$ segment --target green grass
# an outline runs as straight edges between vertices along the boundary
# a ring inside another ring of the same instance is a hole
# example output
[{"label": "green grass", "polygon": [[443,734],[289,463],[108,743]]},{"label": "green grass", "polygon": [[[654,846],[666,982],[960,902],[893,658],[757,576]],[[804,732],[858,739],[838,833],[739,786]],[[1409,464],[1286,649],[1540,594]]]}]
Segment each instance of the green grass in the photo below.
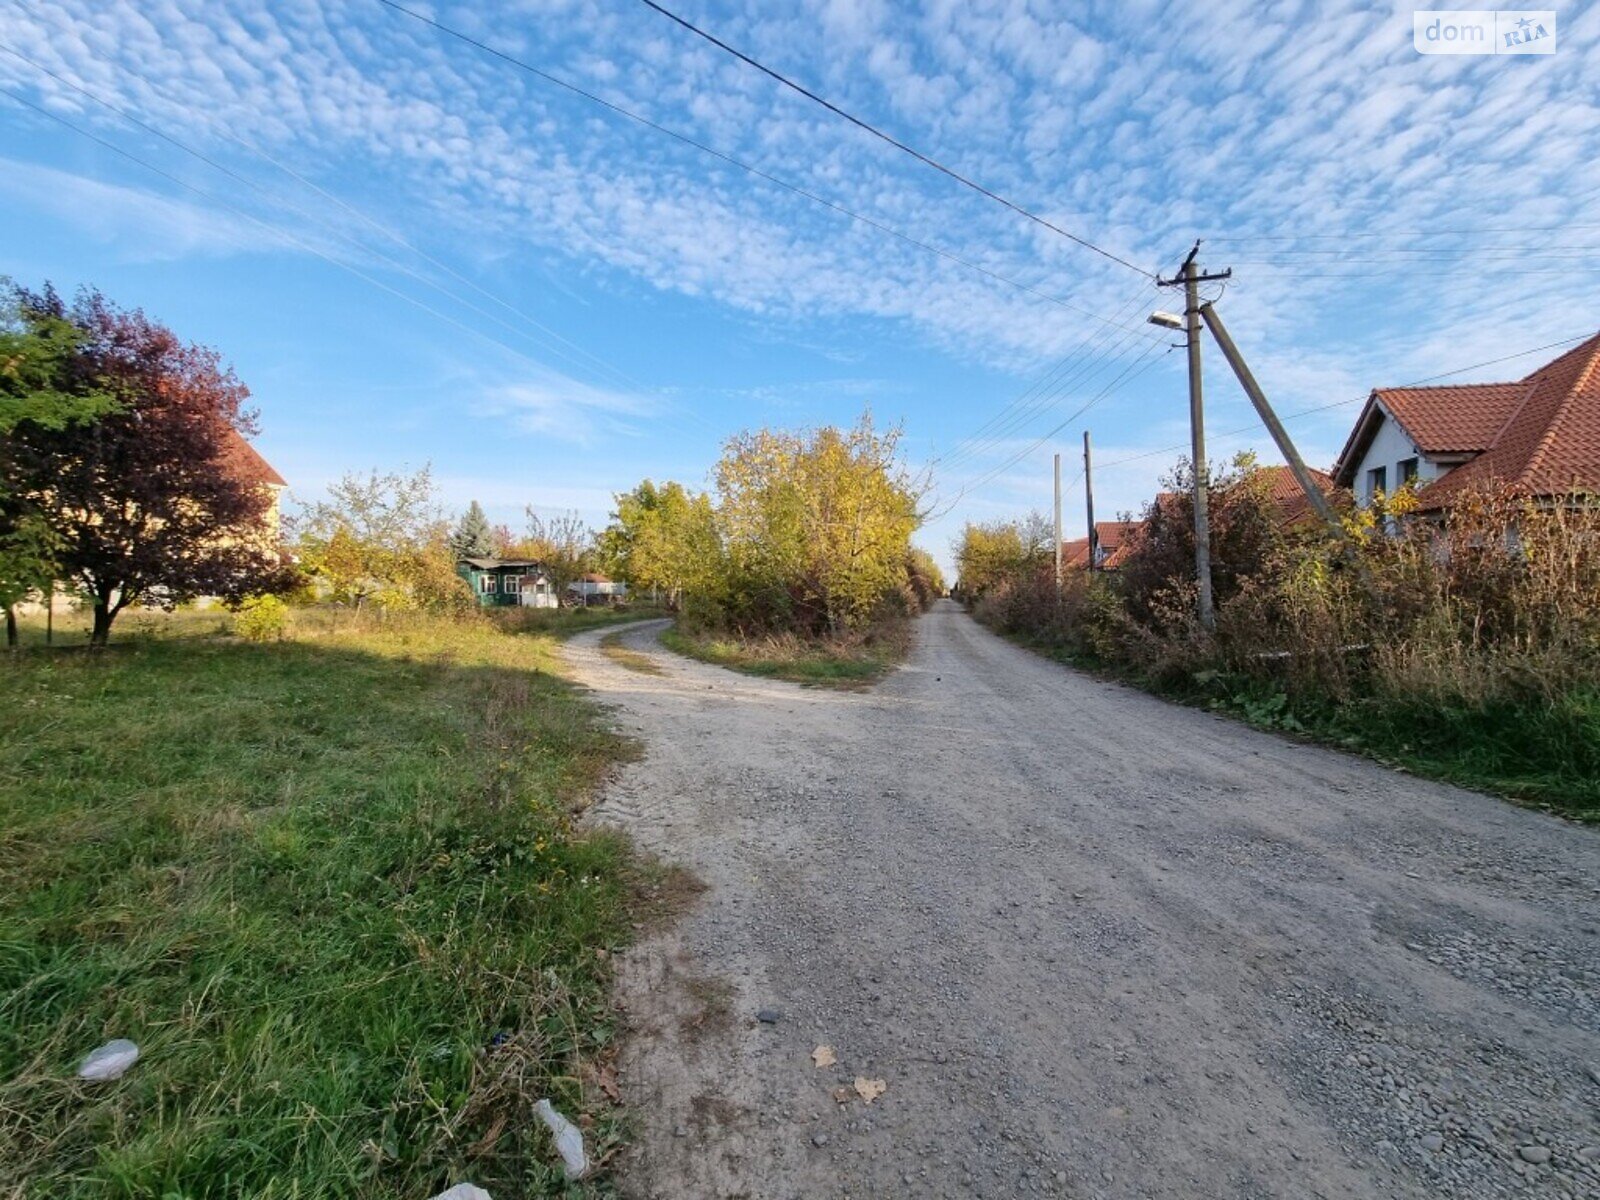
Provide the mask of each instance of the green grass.
[{"label": "green grass", "polygon": [[666,610],[646,604],[618,608],[598,607],[550,609],[514,608],[494,610],[492,619],[506,631],[546,633],[559,637],[569,637],[585,631],[669,615]]},{"label": "green grass", "polygon": [[665,673],[657,661],[648,655],[624,646],[621,631],[603,636],[599,644],[600,650],[606,657],[627,669],[638,673],[659,676]]},{"label": "green grass", "polygon": [[667,648],[683,655],[755,676],[780,679],[815,686],[858,690],[870,686],[894,669],[910,650],[910,629],[903,623],[892,628],[880,630],[867,640],[855,643],[815,643],[788,636],[757,641],[725,635],[686,631],[676,627],[663,632],[660,639]]},{"label": "green grass", "polygon": [[[547,1094],[570,1116],[594,1117],[590,1149],[603,1153],[616,1141],[618,1120],[586,1077],[613,1037],[606,995],[608,953],[625,941],[636,869],[615,837],[574,832],[570,814],[605,767],[628,749],[561,677],[550,636],[506,636],[489,623],[442,624],[415,619],[307,630],[288,642],[256,646],[220,636],[217,615],[185,614],[143,637],[120,622],[108,653],[26,651],[0,666],[0,1194],[10,1198],[424,1197],[467,1177],[501,1197],[565,1193],[532,1102]],[[72,1074],[88,1049],[119,1035],[139,1042],[144,1056],[119,1082],[83,1085]]]},{"label": "green grass", "polygon": [[1286,709],[1310,737],[1362,752],[1421,775],[1491,792],[1585,822],[1600,822],[1600,690],[1571,693],[1553,702],[1531,698],[1521,703],[1476,706],[1407,702],[1392,697],[1361,700],[1334,707],[1291,706]]}]

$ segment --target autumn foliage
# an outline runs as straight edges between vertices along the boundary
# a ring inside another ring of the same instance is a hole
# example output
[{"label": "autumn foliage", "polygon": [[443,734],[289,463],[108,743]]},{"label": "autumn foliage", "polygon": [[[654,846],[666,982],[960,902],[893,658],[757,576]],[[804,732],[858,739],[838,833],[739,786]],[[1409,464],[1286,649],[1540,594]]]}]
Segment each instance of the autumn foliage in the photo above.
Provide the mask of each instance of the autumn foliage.
[{"label": "autumn foliage", "polygon": [[880,432],[866,418],[847,431],[832,427],[800,432],[761,430],[730,438],[714,471],[715,489],[698,495],[676,483],[645,483],[620,496],[613,524],[600,537],[600,553],[610,569],[636,588],[657,588],[679,603],[691,624],[749,635],[793,634],[808,638],[834,637],[861,630],[888,612],[904,612],[943,586],[931,559],[915,557],[909,540],[919,523],[919,485],[898,461],[899,430]]},{"label": "autumn foliage", "polygon": [[65,322],[79,335],[72,351],[57,364],[59,387],[72,392],[91,386],[108,394],[113,406],[95,420],[52,427],[35,421],[20,422],[7,438],[6,455],[13,488],[52,530],[54,568],[85,595],[94,608],[93,644],[104,644],[116,615],[132,603],[173,605],[200,594],[234,598],[283,586],[285,573],[276,530],[268,525],[274,501],[271,489],[239,466],[239,439],[253,431],[253,415],[244,407],[249,392],[213,350],[184,343],[169,329],[139,311],[119,309],[97,292],[86,291],[70,306],[48,288],[41,293],[17,292],[18,305],[30,318]]},{"label": "autumn foliage", "polygon": [[[1504,778],[1507,790],[1548,798],[1572,809],[1600,811],[1600,502],[1577,494],[1552,503],[1489,488],[1460,494],[1444,513],[1421,515],[1409,486],[1362,510],[1345,507],[1337,533],[1315,523],[1285,523],[1249,461],[1211,479],[1217,629],[1207,634],[1196,619],[1187,467],[1166,482],[1172,491],[1147,509],[1144,529],[1118,571],[1069,571],[1058,591],[1051,568],[1035,560],[989,581],[974,605],[981,620],[1085,664],[1124,673],[1171,692],[1240,711],[1251,718],[1297,731],[1314,730],[1466,780]],[[959,552],[971,556],[995,531],[970,529]]]}]

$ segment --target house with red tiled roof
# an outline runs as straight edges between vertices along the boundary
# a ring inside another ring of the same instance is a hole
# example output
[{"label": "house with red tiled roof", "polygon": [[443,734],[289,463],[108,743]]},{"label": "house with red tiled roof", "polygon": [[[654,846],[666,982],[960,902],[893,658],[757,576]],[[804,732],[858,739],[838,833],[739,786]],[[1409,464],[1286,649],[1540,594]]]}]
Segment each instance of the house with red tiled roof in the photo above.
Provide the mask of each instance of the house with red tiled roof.
[{"label": "house with red tiled roof", "polygon": [[1532,498],[1554,498],[1580,492],[1600,492],[1600,338],[1598,334],[1516,382],[1374,389],[1334,467],[1334,483],[1351,489],[1361,505],[1414,479],[1423,485],[1417,493],[1422,511],[1442,510],[1464,491],[1476,487],[1507,487]]},{"label": "house with red tiled roof", "polygon": [[[1095,523],[1095,569],[1114,570],[1121,566],[1130,551],[1138,531],[1143,528],[1144,521],[1106,521]],[[1062,564],[1064,569],[1080,569],[1088,566],[1090,555],[1090,538],[1081,538],[1062,542]]]},{"label": "house with red tiled roof", "polygon": [[270,490],[270,503],[262,518],[261,535],[267,545],[275,547],[282,541],[280,499],[287,486],[286,481],[242,435],[230,428],[227,435],[222,461],[230,472],[247,481],[255,483]]},{"label": "house with red tiled roof", "polygon": [[[1292,471],[1284,464],[1254,468],[1252,479],[1263,485],[1280,525],[1287,527],[1318,519]],[[1116,570],[1126,562],[1146,524],[1144,520],[1096,522],[1096,569]],[[1062,542],[1062,564],[1064,569],[1081,569],[1089,564],[1090,541],[1087,537]],[[1313,469],[1309,472],[1324,493],[1331,496],[1335,490],[1332,477],[1324,472]],[[1157,495],[1154,505],[1163,507],[1177,500],[1177,493],[1163,492]]]}]

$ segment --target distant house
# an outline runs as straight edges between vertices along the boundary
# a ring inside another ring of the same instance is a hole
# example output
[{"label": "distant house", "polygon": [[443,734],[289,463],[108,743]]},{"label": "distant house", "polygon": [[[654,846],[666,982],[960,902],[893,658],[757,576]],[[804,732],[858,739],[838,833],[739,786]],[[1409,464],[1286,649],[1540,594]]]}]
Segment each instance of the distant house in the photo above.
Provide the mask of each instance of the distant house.
[{"label": "distant house", "polygon": [[581,606],[602,605],[615,605],[623,602],[627,596],[627,584],[613,581],[601,574],[588,573],[568,584],[568,591],[571,595],[573,603]]},{"label": "distant house", "polygon": [[268,490],[271,502],[262,518],[262,535],[271,547],[275,548],[282,542],[280,499],[287,486],[286,481],[243,436],[229,428],[222,458],[223,463],[230,473],[243,480],[254,483]]},{"label": "distant house", "polygon": [[[1252,478],[1265,486],[1268,500],[1274,510],[1279,527],[1290,527],[1320,520],[1293,471],[1286,465],[1257,467]],[[1333,503],[1337,490],[1333,477],[1326,472],[1308,467],[1308,472],[1317,488]]]},{"label": "distant house", "polygon": [[1530,498],[1551,498],[1579,492],[1600,492],[1600,333],[1517,382],[1377,389],[1371,393],[1333,470],[1336,484],[1351,489],[1362,506],[1414,479],[1425,485],[1417,494],[1422,511],[1443,510],[1465,491],[1476,486],[1507,487]]},{"label": "distant house", "polygon": [[[1095,569],[1116,570],[1122,565],[1131,549],[1138,531],[1143,528],[1144,521],[1108,521],[1095,523]],[[1062,542],[1062,564],[1064,569],[1083,569],[1089,565],[1090,539],[1082,538]]]},{"label": "distant house", "polygon": [[540,561],[528,559],[500,559],[484,557],[464,557],[457,561],[457,572],[469,585],[482,607],[521,606],[541,608],[555,608],[559,602],[555,587]]},{"label": "distant house", "polygon": [[[1319,519],[1290,468],[1283,465],[1257,467],[1250,478],[1266,488],[1266,495],[1281,527],[1289,527]],[[1096,570],[1116,570],[1123,566],[1133,551],[1146,524],[1145,520],[1096,522]],[[1089,562],[1089,539],[1082,538],[1062,542],[1062,562],[1065,569],[1083,569]],[[1323,492],[1331,497],[1335,491],[1332,476],[1311,468],[1312,479]],[[1162,492],[1155,499],[1154,504],[1162,508],[1178,499],[1177,493]]]}]

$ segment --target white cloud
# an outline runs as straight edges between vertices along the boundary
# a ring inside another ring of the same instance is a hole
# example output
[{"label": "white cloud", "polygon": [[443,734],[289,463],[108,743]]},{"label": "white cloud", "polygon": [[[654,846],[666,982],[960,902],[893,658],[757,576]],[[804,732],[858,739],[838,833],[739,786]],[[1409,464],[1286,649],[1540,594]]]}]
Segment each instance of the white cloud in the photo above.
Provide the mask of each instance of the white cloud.
[{"label": "white cloud", "polygon": [[475,407],[479,416],[508,418],[513,426],[522,433],[540,435],[580,445],[589,445],[605,434],[639,435],[642,419],[656,414],[659,407],[647,399],[593,387],[552,371],[525,373],[521,379],[489,388]]},{"label": "white cloud", "polygon": [[221,257],[251,251],[282,251],[289,242],[247,219],[132,187],[108,183],[18,159],[0,158],[0,196],[32,209],[67,220],[129,261],[154,261],[201,257]]},{"label": "white cloud", "polygon": [[[1600,299],[1600,251],[1566,252],[1567,274],[1536,274],[1490,254],[1506,244],[1536,246],[1548,236],[1469,232],[1600,221],[1600,184],[1588,181],[1600,148],[1600,115],[1589,83],[1600,73],[1600,16],[1574,13],[1549,59],[1423,58],[1411,51],[1409,11],[1375,8],[1263,10],[1242,0],[1188,7],[1009,0],[928,3],[916,16],[877,0],[810,0],[800,5],[743,4],[707,19],[714,29],[946,161],[1136,262],[1170,268],[1195,236],[1213,237],[1206,260],[1238,269],[1224,307],[1264,384],[1285,409],[1472,360],[1481,346],[1514,349],[1559,337]],[[314,0],[62,0],[50,6],[0,12],[0,39],[264,180],[274,173],[228,140],[223,130],[269,150],[358,203],[479,259],[555,261],[612,285],[708,298],[803,340],[816,320],[884,321],[947,355],[1028,376],[1100,327],[845,219],[595,108],[378,6],[326,6]],[[441,19],[834,201],[1082,306],[1107,312],[1136,294],[1138,278],[976,197],[642,10],[590,0],[553,0],[493,10],[459,1],[434,6]],[[61,209],[97,236],[174,253],[224,253],[261,235],[155,195],[94,194],[80,179]],[[483,402],[528,429],[578,442],[632,431],[653,414],[542,379]],[[70,110],[117,142],[127,127],[16,61],[0,56],[0,82]],[[947,444],[994,411],[984,406],[933,431]],[[1024,429],[1035,434],[1061,419],[1061,406],[1042,406]],[[1137,409],[1138,392],[1108,401],[1097,420]],[[45,176],[0,183],[39,198]],[[1336,415],[1312,437],[1329,446]],[[1555,243],[1600,243],[1594,230]]]}]

